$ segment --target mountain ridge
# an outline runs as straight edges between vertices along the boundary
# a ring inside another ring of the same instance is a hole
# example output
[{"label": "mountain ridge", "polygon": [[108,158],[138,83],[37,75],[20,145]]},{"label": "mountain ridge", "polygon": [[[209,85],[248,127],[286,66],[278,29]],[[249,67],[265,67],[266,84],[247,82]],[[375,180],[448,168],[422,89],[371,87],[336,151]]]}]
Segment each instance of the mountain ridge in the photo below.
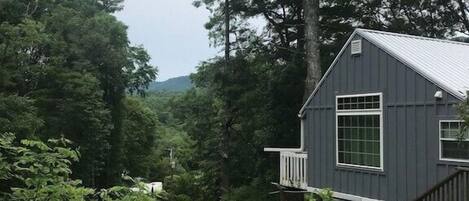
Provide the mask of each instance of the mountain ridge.
[{"label": "mountain ridge", "polygon": [[181,92],[186,91],[192,88],[193,86],[192,82],[188,74],[185,76],[181,76],[170,78],[164,81],[155,81],[151,83],[148,89],[148,91],[157,92],[164,91]]}]

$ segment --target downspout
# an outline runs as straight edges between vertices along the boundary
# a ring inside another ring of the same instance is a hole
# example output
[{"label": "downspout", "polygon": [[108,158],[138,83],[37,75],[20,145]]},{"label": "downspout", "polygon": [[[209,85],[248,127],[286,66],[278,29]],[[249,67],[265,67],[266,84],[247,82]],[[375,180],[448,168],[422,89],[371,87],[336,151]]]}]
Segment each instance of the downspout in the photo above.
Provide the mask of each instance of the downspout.
[{"label": "downspout", "polygon": [[304,150],[304,122],[305,120],[304,115],[300,115],[299,113],[298,117],[299,116],[301,120],[300,127],[300,147],[298,148],[264,148],[264,151],[267,152],[303,152]]}]

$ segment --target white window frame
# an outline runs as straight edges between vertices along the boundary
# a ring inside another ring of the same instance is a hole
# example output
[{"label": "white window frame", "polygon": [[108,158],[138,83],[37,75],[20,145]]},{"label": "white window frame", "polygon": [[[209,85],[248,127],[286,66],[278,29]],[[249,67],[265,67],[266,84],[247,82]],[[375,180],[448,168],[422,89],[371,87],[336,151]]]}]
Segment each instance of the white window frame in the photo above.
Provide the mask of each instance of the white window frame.
[{"label": "white window frame", "polygon": [[[458,139],[448,138],[442,138],[441,135],[441,123],[445,122],[447,123],[458,122],[460,123],[465,121],[461,120],[439,120],[438,138],[439,140],[439,158],[441,161],[460,162],[469,163],[469,159],[463,159],[445,158],[443,156],[442,141],[458,141]],[[469,139],[466,139],[462,141],[469,141]]]},{"label": "white window frame", "polygon": [[[383,140],[384,142],[383,135],[383,96],[382,91],[378,93],[352,94],[350,95],[337,95],[336,98],[336,138],[336,167],[349,167],[362,169],[369,170],[373,170],[384,171],[384,165]],[[380,123],[380,167],[366,166],[343,163],[339,163],[338,137],[338,117],[341,116],[347,116],[364,115],[379,115]],[[358,97],[363,96],[379,96],[380,100],[379,101],[379,109],[351,109],[343,110],[345,109],[339,110],[338,107],[338,99],[341,98]]]}]

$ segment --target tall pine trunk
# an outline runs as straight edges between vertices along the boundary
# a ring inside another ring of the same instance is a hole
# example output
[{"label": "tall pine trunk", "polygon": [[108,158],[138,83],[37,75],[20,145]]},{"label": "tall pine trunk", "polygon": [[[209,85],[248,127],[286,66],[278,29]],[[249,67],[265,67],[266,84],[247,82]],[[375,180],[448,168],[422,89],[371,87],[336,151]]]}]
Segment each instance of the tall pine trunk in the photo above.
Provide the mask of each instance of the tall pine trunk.
[{"label": "tall pine trunk", "polygon": [[306,55],[305,59],[306,67],[306,72],[305,89],[303,98],[305,102],[315,88],[321,77],[320,57],[319,44],[319,0],[304,0],[304,7],[305,29],[305,41],[306,39],[305,48]]}]

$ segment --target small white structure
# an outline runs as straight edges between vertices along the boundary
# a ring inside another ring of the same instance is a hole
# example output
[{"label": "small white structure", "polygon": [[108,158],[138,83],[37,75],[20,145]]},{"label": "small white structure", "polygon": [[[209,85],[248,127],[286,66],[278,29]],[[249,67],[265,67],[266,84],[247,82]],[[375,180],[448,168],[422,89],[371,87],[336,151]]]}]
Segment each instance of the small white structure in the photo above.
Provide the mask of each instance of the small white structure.
[{"label": "small white structure", "polygon": [[163,183],[161,182],[153,182],[149,183],[145,183],[145,187],[148,192],[153,193],[158,193],[162,192],[163,188]]},{"label": "small white structure", "polygon": [[143,191],[148,194],[157,194],[162,192],[163,190],[163,183],[161,182],[153,182],[149,183],[143,183],[143,189],[140,189],[136,187],[130,189],[135,192],[142,191]]}]

